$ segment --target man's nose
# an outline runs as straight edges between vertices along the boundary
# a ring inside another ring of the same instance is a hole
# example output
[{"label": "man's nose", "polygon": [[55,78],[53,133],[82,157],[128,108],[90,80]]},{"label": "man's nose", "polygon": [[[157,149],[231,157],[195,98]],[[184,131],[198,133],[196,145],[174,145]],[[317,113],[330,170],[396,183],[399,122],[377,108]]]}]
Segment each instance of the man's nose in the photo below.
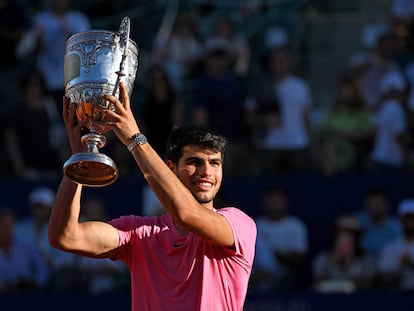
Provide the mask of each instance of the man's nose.
[{"label": "man's nose", "polygon": [[212,166],[207,162],[199,166],[198,171],[199,169],[199,174],[203,176],[210,176],[211,174]]}]

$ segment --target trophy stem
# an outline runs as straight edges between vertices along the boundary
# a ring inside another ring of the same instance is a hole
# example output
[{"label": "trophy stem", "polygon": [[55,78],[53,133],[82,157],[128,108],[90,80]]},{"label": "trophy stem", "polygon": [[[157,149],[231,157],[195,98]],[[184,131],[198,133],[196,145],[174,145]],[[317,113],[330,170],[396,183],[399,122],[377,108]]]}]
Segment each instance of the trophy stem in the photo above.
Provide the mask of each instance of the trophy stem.
[{"label": "trophy stem", "polygon": [[104,135],[102,135],[94,133],[90,133],[83,135],[81,139],[82,143],[86,145],[87,147],[87,152],[91,152],[98,153],[100,148],[104,147],[106,144],[106,139]]},{"label": "trophy stem", "polygon": [[109,185],[116,181],[119,175],[117,166],[111,158],[104,154],[99,152],[99,148],[102,148],[106,143],[106,138],[102,135],[94,133],[89,133],[82,136],[81,141],[86,145],[87,149],[86,151],[74,154],[64,163],[63,170],[65,175],[75,182],[86,186],[95,187],[99,187]]}]

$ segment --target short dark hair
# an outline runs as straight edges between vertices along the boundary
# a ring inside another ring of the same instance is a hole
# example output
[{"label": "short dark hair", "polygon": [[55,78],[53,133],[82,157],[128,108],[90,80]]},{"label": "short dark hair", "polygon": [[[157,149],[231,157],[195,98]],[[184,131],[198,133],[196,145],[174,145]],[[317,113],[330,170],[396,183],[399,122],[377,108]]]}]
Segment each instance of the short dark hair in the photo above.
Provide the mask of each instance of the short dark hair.
[{"label": "short dark hair", "polygon": [[366,190],[366,192],[365,196],[367,197],[378,196],[382,196],[386,198],[388,197],[387,189],[385,187],[379,186],[372,186]]},{"label": "short dark hair", "polygon": [[183,126],[175,127],[171,132],[167,140],[167,144],[166,148],[167,152],[167,160],[170,160],[178,165],[179,160],[182,156],[184,147],[190,145],[202,145],[209,149],[213,150],[217,152],[221,152],[222,160],[224,157],[224,152],[226,143],[226,139],[222,136],[218,134],[213,130],[206,127],[202,125],[187,125]]}]

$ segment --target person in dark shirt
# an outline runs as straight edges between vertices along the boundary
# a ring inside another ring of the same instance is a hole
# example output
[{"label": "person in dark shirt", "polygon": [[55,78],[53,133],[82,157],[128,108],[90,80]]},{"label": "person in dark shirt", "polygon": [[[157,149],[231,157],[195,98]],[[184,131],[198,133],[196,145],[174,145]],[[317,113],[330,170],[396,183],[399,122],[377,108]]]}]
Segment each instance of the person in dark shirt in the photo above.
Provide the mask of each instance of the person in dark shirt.
[{"label": "person in dark shirt", "polygon": [[170,132],[174,125],[180,125],[184,122],[183,108],[183,104],[172,84],[167,73],[161,65],[154,65],[149,68],[147,76],[149,81],[145,88],[145,99],[143,103],[143,119],[144,129],[153,146],[160,154],[165,155],[165,142]]},{"label": "person in dark shirt", "polygon": [[5,130],[5,139],[7,152],[12,165],[12,175],[24,178],[34,179],[54,176],[61,171],[62,159],[66,158],[67,139],[63,136],[65,133],[63,122],[60,117],[55,103],[52,98],[45,95],[45,89],[43,75],[36,69],[29,69],[22,74],[20,85],[22,96],[19,100],[6,119]]},{"label": "person in dark shirt", "polygon": [[0,55],[0,81],[2,88],[2,104],[0,108],[0,112],[4,112],[10,108],[17,93],[17,84],[16,86],[17,71],[19,60],[16,53],[16,49],[22,39],[22,38],[29,23],[27,17],[25,16],[23,8],[19,5],[18,1],[4,0],[0,0],[0,40],[1,44]]},{"label": "person in dark shirt", "polygon": [[225,38],[214,37],[207,40],[205,46],[204,67],[196,81],[194,98],[193,102],[192,119],[193,123],[204,124],[215,129],[227,137],[229,142],[228,151],[226,156],[231,159],[227,161],[226,171],[229,175],[242,174],[241,168],[246,168],[245,162],[246,150],[245,132],[246,130],[244,111],[244,95],[242,82],[237,76],[231,65],[230,44]]}]

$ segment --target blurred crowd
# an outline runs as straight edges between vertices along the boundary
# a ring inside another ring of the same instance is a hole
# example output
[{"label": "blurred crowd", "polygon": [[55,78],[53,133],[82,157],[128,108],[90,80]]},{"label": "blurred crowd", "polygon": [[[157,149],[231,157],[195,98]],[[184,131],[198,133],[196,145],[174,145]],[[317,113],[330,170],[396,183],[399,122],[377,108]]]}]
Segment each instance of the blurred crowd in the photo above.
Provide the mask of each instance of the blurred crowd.
[{"label": "blurred crowd", "polygon": [[[163,156],[165,139],[173,126],[188,123],[202,123],[214,128],[229,139],[224,168],[227,177],[306,173],[327,175],[352,174],[401,174],[413,172],[414,166],[414,7],[411,1],[393,0],[381,26],[364,28],[366,45],[351,55],[342,72],[331,77],[335,83],[329,105],[321,107],[315,98],[310,82],[305,79],[301,49],[302,22],[314,14],[323,1],[286,0],[282,1],[231,1],[226,5],[213,1],[188,1],[186,9],[179,8],[178,1],[166,2],[167,13],[162,16],[159,28],[150,42],[137,42],[140,47],[140,64],[133,96],[133,108],[144,132],[155,149]],[[43,182],[61,176],[63,163],[71,155],[61,116],[61,105],[64,92],[64,62],[65,42],[72,34],[96,28],[112,17],[117,18],[135,11],[136,1],[87,0],[81,1],[57,0],[33,1],[0,0],[0,75],[2,103],[0,109],[0,177]],[[312,290],[350,292],[377,288],[414,290],[414,200],[400,202],[397,215],[392,215],[385,189],[371,189],[366,195],[366,209],[351,215],[341,215],[332,226],[332,245],[312,259]],[[53,189],[35,188],[27,200],[31,213],[30,219],[17,219],[12,208],[4,207],[0,211],[0,292],[24,290],[75,291],[87,288],[94,293],[124,289],[128,284],[128,275],[124,267],[112,262],[89,260],[50,249],[47,240],[47,222],[54,196]],[[279,185],[268,185],[261,194],[262,215],[257,218],[258,232],[256,263],[252,277],[252,291],[265,292],[301,287],[302,269],[309,248],[307,224],[289,213],[289,193]],[[118,164],[121,175],[126,176],[135,171],[135,165],[125,148],[109,132],[104,152]],[[84,202],[85,218],[106,219],[104,204],[96,197]],[[261,21],[247,31],[247,25],[254,17]],[[155,1],[143,8],[150,11],[162,1]],[[131,22],[135,40],[144,29],[135,29]],[[103,209],[98,216],[86,215],[96,209]]]},{"label": "blurred crowd", "polygon": [[[99,260],[71,254],[52,248],[48,240],[48,226],[50,214],[55,198],[55,191],[48,186],[38,185],[31,190],[27,199],[27,212],[25,217],[18,217],[15,209],[10,206],[4,205],[0,206],[0,293],[26,293],[30,292],[47,293],[84,293],[101,294],[109,292],[125,291],[129,289],[129,273],[127,267],[122,262],[115,262],[108,259]],[[92,220],[98,220],[103,221],[108,220],[106,206],[102,199],[91,195],[85,198],[82,205],[81,221]]]},{"label": "blurred crowd", "polygon": [[[255,293],[268,293],[303,289],[319,293],[348,293],[376,291],[414,291],[414,198],[407,198],[400,201],[395,214],[387,190],[382,187],[370,187],[364,195],[361,208],[345,213],[339,213],[330,228],[324,228],[325,234],[329,236],[329,243],[311,255],[310,244],[310,232],[308,224],[293,214],[290,208],[291,194],[286,188],[276,184],[271,184],[264,187],[260,195],[259,203],[262,213],[256,220],[258,228],[255,263],[251,280],[251,291]],[[306,281],[307,269],[310,277]]]},{"label": "blurred crowd", "polygon": [[[232,14],[201,1],[197,10],[169,8],[162,17],[159,28],[149,43],[140,43],[140,62],[133,97],[133,107],[144,131],[158,151],[162,154],[166,136],[172,126],[187,123],[202,123],[216,129],[228,138],[229,144],[225,169],[230,176],[304,172],[331,175],[337,174],[397,173],[413,171],[413,144],[414,78],[413,37],[409,1],[406,9],[400,7],[405,1],[395,1],[383,23],[366,27],[359,36],[364,37],[364,45],[351,56],[341,72],[332,74],[333,87],[328,105],[321,105],[305,74],[306,69],[301,66],[301,23],[318,8],[309,1],[289,0],[274,8],[260,1],[233,8]],[[1,107],[1,176],[31,179],[53,177],[60,175],[62,164],[70,154],[61,118],[61,103],[64,92],[64,61],[65,43],[70,35],[95,28],[100,15],[110,14],[106,12],[91,14],[92,7],[109,3],[115,6],[114,1],[83,1],[83,5],[66,0],[53,0],[27,3],[3,0],[0,4],[2,42],[4,46],[0,60],[3,103]],[[109,132],[106,151],[119,164],[123,174],[128,175],[134,168],[129,156]],[[252,15],[263,17],[272,13],[272,18],[258,30],[243,33],[243,19],[250,21]],[[127,15],[134,6],[132,1],[123,1],[112,11],[114,16]],[[295,27],[286,22],[278,22],[277,14],[284,10],[297,18]]]}]

